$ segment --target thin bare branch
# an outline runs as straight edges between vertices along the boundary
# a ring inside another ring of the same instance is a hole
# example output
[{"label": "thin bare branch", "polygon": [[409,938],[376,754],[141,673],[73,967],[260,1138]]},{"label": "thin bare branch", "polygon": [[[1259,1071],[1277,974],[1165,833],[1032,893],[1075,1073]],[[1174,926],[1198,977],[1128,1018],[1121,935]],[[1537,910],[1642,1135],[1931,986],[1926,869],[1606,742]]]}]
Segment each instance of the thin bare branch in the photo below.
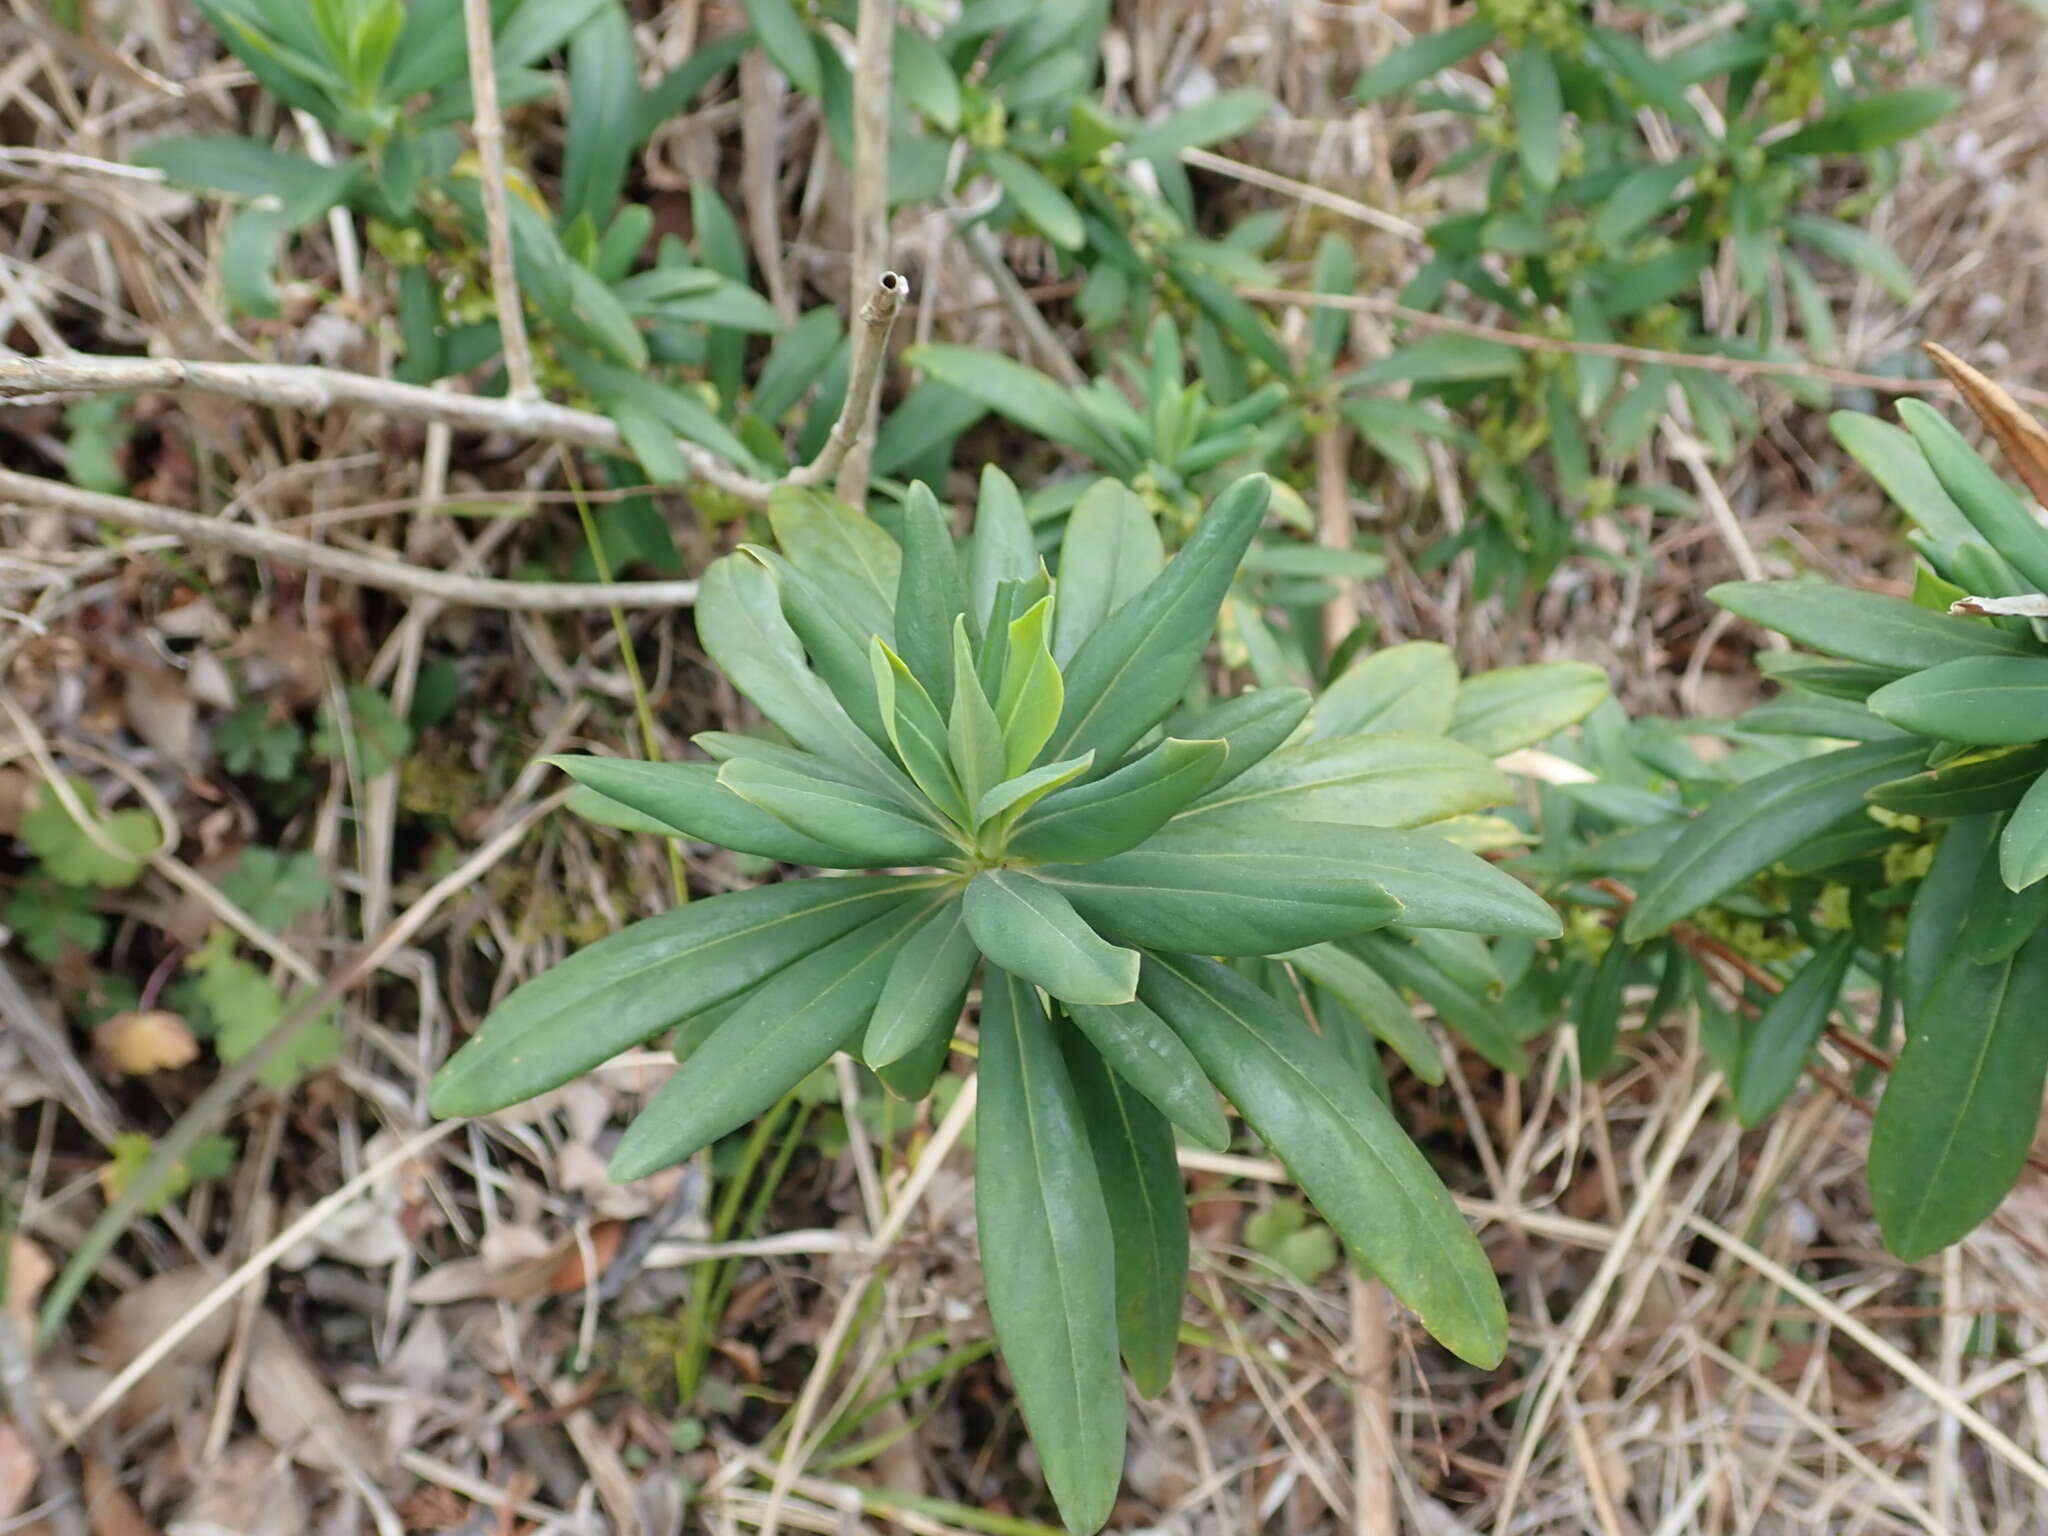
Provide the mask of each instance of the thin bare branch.
[{"label": "thin bare branch", "polygon": [[[895,22],[895,0],[859,0],[854,78],[854,193],[850,307],[858,306],[863,336],[869,329],[868,312],[880,296],[861,293],[866,274],[886,265],[888,239],[889,110],[892,78],[892,44]],[[852,423],[853,439],[839,469],[838,494],[855,505],[865,504],[876,403],[871,392],[864,413]],[[885,275],[882,294],[890,289]]]},{"label": "thin bare branch", "polygon": [[275,530],[199,515],[130,498],[88,491],[56,481],[0,469],[0,500],[92,518],[98,521],[175,535],[186,541],[332,575],[379,590],[433,598],[452,605],[518,611],[554,612],[606,608],[671,608],[693,606],[698,591],[695,580],[606,583],[525,582],[477,577],[423,568],[401,561],[336,548]]},{"label": "thin bare branch", "polygon": [[846,401],[827,441],[814,462],[791,473],[784,483],[801,487],[819,486],[833,476],[866,432],[870,406],[886,356],[888,337],[909,289],[905,277],[887,270],[859,309],[853,344],[854,348]]},{"label": "thin bare branch", "polygon": [[516,402],[537,399],[538,393],[512,250],[506,194],[506,172],[503,123],[498,98],[489,0],[463,0],[473,107],[472,125],[481,171],[481,197],[486,229],[493,296],[497,312],[509,393]]}]

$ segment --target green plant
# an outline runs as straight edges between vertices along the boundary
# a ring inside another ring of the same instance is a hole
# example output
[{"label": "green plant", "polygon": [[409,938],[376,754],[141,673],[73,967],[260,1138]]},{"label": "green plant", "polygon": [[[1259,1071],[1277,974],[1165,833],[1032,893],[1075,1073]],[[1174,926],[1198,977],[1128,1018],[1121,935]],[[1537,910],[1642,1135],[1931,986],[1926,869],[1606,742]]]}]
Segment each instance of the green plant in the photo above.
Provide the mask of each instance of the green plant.
[{"label": "green plant", "polygon": [[[1578,952],[1545,981],[1554,1004],[1576,1003],[1582,1053],[1593,1071],[1610,1056],[1625,984],[1656,984],[1647,1023],[1689,1000],[1703,1007],[1707,1048],[1728,1077],[1744,1123],[1760,1121],[1791,1091],[1832,1017],[1854,1030],[1853,994],[1877,991],[1870,1053],[1901,1037],[1872,1130],[1868,1172],[1872,1202],[1888,1246],[1914,1260],[1958,1240],[1992,1212],[2026,1164],[2048,1066],[2039,1002],[2048,989],[2048,530],[1949,423],[1925,403],[1900,404],[1901,428],[1847,412],[1833,418],[1834,434],[1910,518],[1922,563],[1911,600],[1808,581],[1728,584],[1708,594],[1729,611],[1786,635],[1802,649],[1759,656],[1784,692],[1725,727],[1738,752],[1713,769],[1688,752],[1672,726],[1612,730],[1590,746],[1607,777],[1572,794],[1612,832],[1581,845],[1566,837],[1551,873],[1579,885]],[[1939,351],[2037,496],[2048,489],[2048,436],[1993,386]],[[1611,944],[1591,904],[1626,908]]]},{"label": "green plant", "polygon": [[[1506,798],[1508,783],[1482,752],[1441,737],[1354,729],[1392,704],[1379,678],[1327,695],[1318,720],[1301,690],[1271,687],[1215,702],[1196,683],[1219,608],[1270,499],[1259,476],[1229,486],[1169,563],[1142,503],[1106,482],[1071,528],[1057,580],[1045,571],[1014,485],[986,471],[972,541],[957,546],[937,500],[915,485],[904,504],[902,543],[832,497],[785,490],[769,502],[778,549],[746,545],[704,573],[696,619],[703,648],[784,738],[707,733],[701,764],[560,758],[590,808],[800,866],[899,873],[795,880],[694,903],[593,945],[513,993],[435,1078],[436,1113],[481,1114],[545,1091],[673,1025],[683,1065],[620,1141],[613,1176],[639,1178],[743,1127],[839,1050],[854,1050],[894,1093],[929,1093],[979,970],[978,1204],[991,1312],[1056,1501],[1077,1532],[1102,1525],[1119,1480],[1124,1419],[1118,1350],[1143,1391],[1160,1391],[1172,1366],[1188,1240],[1174,1131],[1215,1148],[1231,1138],[1212,1083],[1292,1170],[1335,1232],[1458,1355],[1490,1366],[1506,1348],[1505,1313],[1485,1259],[1430,1166],[1394,1123],[1353,1050],[1258,984],[1282,956],[1333,990],[1367,991],[1376,973],[1342,946],[1370,942],[1394,957],[1427,942],[1439,965],[1484,969],[1479,933],[1553,934],[1556,915],[1531,891],[1445,838],[1400,829]],[[1513,690],[1468,717],[1475,730],[1512,712]]]},{"label": "green plant", "polygon": [[[1575,0],[1479,0],[1469,21],[1395,49],[1358,81],[1357,97],[1371,102],[1414,89],[1468,57],[1493,49],[1503,59],[1505,85],[1489,93],[1468,77],[1417,100],[1473,117],[1473,142],[1435,168],[1438,178],[1483,168],[1485,206],[1441,217],[1427,232],[1433,255],[1401,294],[1404,305],[1438,311],[1455,292],[1496,307],[1518,331],[1569,343],[1613,343],[1721,359],[1792,359],[1791,334],[1822,359],[1835,351],[1835,320],[1810,262],[1815,256],[1863,271],[1902,303],[1914,293],[1903,263],[1851,219],[1871,200],[1868,190],[1838,199],[1830,217],[1809,211],[1831,166],[1856,157],[1875,180],[1888,175],[1892,149],[1947,114],[1959,98],[1950,88],[1884,89],[1897,67],[1886,34],[1909,19],[1924,49],[1933,23],[1929,0],[1762,0],[1726,28],[1674,53],[1654,55],[1625,24],[1603,24]],[[1633,500],[1667,512],[1687,506],[1662,486],[1624,484],[1625,469],[1678,394],[1709,451],[1725,460],[1756,414],[1726,375],[1673,362],[1629,365],[1610,356],[1522,350],[1480,337],[1435,332],[1349,375],[1346,391],[1407,383],[1411,400],[1438,399],[1471,426],[1472,442],[1460,458],[1484,512],[1436,553],[1471,547],[1481,588],[1538,584],[1577,545],[1576,522]],[[1703,281],[1716,268],[1733,273],[1734,288],[1709,316]],[[1656,13],[1669,7],[1645,3],[1610,9]]]}]

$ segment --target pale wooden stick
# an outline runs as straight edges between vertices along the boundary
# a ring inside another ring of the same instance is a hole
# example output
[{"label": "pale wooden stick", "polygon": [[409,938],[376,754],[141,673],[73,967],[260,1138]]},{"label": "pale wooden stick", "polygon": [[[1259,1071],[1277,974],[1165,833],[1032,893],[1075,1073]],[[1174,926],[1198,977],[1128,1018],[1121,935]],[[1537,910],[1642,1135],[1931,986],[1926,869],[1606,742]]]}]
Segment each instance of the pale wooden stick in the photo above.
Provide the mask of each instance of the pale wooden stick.
[{"label": "pale wooden stick", "polygon": [[472,126],[481,170],[481,197],[486,229],[493,296],[497,311],[509,394],[517,402],[539,398],[510,238],[503,128],[497,90],[489,0],[463,0],[473,104]]},{"label": "pale wooden stick", "polygon": [[[885,264],[888,241],[889,108],[892,79],[892,43],[895,24],[895,0],[858,0],[854,98],[854,178],[851,306],[859,305],[864,333],[867,329],[867,306],[875,302],[875,296],[861,297],[865,274]],[[876,403],[871,392],[864,414],[852,423],[855,436],[841,464],[837,488],[839,496],[857,506],[865,504]]]}]

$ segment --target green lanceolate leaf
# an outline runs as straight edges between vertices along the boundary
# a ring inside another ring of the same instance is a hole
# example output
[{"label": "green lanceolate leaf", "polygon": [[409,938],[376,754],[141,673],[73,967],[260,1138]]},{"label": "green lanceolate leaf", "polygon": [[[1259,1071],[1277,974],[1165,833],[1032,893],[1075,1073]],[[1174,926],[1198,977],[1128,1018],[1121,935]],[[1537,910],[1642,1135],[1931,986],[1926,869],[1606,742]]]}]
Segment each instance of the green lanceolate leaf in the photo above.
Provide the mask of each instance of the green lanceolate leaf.
[{"label": "green lanceolate leaf", "polygon": [[650,819],[663,835],[678,836],[794,864],[826,868],[866,868],[870,865],[860,856],[806,835],[736,795],[720,783],[715,763],[661,763],[590,756],[558,756],[545,759],[603,798]]},{"label": "green lanceolate leaf", "polygon": [[914,897],[927,884],[915,879],[874,878],[801,880],[703,900],[633,925],[584,949],[511,993],[435,1077],[429,1104],[436,1115],[481,1115],[551,1090],[688,1015],[709,1009]]},{"label": "green lanceolate leaf", "polygon": [[2048,768],[2048,743],[2034,746],[1974,749],[1921,772],[1874,786],[1866,796],[1872,804],[1898,813],[1945,819],[2003,811],[2017,804],[2034,780]]},{"label": "green lanceolate leaf", "polygon": [[1111,945],[1094,932],[1057,889],[1025,873],[1008,869],[983,871],[970,882],[964,902],[965,921],[976,945],[989,960],[1067,1003],[1110,1005],[1127,1002],[1135,996],[1139,958],[1134,951]]},{"label": "green lanceolate leaf", "polygon": [[1119,1378],[1114,1235],[1082,1112],[1049,1022],[1029,984],[993,967],[984,976],[976,1137],[976,1212],[990,1312],[1023,1414],[1063,1519],[1080,1536],[1097,1531],[1108,1519],[1121,1480],[1125,1432],[1124,1392]]},{"label": "green lanceolate leaf", "polygon": [[1040,561],[1021,497],[1009,477],[993,464],[983,467],[967,573],[970,621],[979,633],[988,634],[997,588],[1004,581],[1028,581],[1039,571]]},{"label": "green lanceolate leaf", "polygon": [[771,552],[743,544],[740,552],[760,560],[774,575],[782,600],[784,616],[809,656],[813,668],[847,716],[878,746],[889,743],[870,655],[874,635],[862,633],[847,617],[839,598],[843,588],[827,589],[790,563]]},{"label": "green lanceolate leaf", "polygon": [[1201,954],[1264,955],[1365,932],[1401,918],[1401,904],[1351,862],[1312,847],[1277,848],[1259,832],[1172,824],[1136,849],[1091,863],[1046,865],[1037,874],[1060,890],[1092,925],[1127,944]]},{"label": "green lanceolate leaf", "polygon": [[1393,1049],[1417,1076],[1431,1084],[1443,1082],[1445,1069],[1432,1037],[1397,990],[1358,957],[1331,943],[1296,950],[1280,956],[1335,998],[1377,1038]]},{"label": "green lanceolate leaf", "polygon": [[1490,21],[1474,20],[1446,30],[1426,34],[1388,53],[1366,72],[1354,88],[1354,98],[1367,103],[1399,93],[1462,60],[1494,40],[1496,33]]},{"label": "green lanceolate leaf", "polygon": [[784,615],[776,580],[760,562],[741,553],[716,560],[702,576],[695,614],[698,637],[707,655],[766,717],[798,744],[828,759],[859,768],[866,779],[908,803],[915,800],[910,788],[879,747],[855,724],[822,681],[809,670],[801,644]]},{"label": "green lanceolate leaf", "polygon": [[955,619],[953,640],[955,687],[948,722],[949,754],[966,806],[977,806],[989,790],[1008,777],[1005,745],[1001,725],[977,675],[963,616]]},{"label": "green lanceolate leaf", "polygon": [[2048,591],[2048,534],[2031,514],[2023,500],[1977,454],[1947,420],[1921,401],[1901,401],[1899,413],[1935,475],[1963,515],[1991,547],[2034,587]]},{"label": "green lanceolate leaf", "polygon": [[1102,479],[1085,491],[1069,515],[1060,550],[1058,607],[1054,615],[1052,653],[1059,665],[1066,666],[1088,636],[1155,578],[1165,563],[1163,544],[1155,520],[1142,501],[1118,480]]},{"label": "green lanceolate leaf", "polygon": [[2043,774],[2029,787],[2011,814],[2000,837],[1999,850],[2001,874],[2008,888],[2016,891],[2028,888],[2048,876],[2048,774]]},{"label": "green lanceolate leaf", "polygon": [[2048,1031],[2041,1028],[2041,999],[2048,994],[2048,935],[2037,934],[2023,949],[1993,965],[1979,965],[1960,949],[1953,951],[1918,1010],[1909,1017],[1907,1040],[1889,1077],[1873,1126],[1869,1166],[1872,1203],[1888,1248],[1909,1262],[1922,1258],[1961,1238],[1994,1210],[2021,1172],[2039,1117],[2048,1059]]},{"label": "green lanceolate leaf", "polygon": [[1016,776],[1032,765],[1059,720],[1064,697],[1064,682],[1047,643],[1047,631],[1053,610],[1051,597],[1041,599],[1008,626],[1008,645],[1001,682],[995,701],[996,718],[1003,737],[1006,775]]},{"label": "green lanceolate leaf", "polygon": [[1548,192],[1558,184],[1563,156],[1563,102],[1557,71],[1549,52],[1540,44],[1533,41],[1509,57],[1507,65],[1509,83],[1512,94],[1516,141],[1525,175],[1540,191]]},{"label": "green lanceolate leaf", "polygon": [[1081,214],[1062,190],[1026,161],[1002,150],[987,150],[980,156],[983,163],[1018,210],[1053,244],[1067,251],[1079,250],[1086,240]]},{"label": "green lanceolate leaf", "polygon": [[1229,753],[1208,786],[1213,791],[1236,779],[1291,740],[1308,714],[1312,698],[1303,690],[1291,687],[1258,688],[1195,712],[1181,711],[1167,721],[1166,735],[1185,740],[1222,740]]},{"label": "green lanceolate leaf", "polygon": [[962,1009],[979,954],[967,929],[962,903],[951,899],[926,918],[895,955],[863,1037],[862,1056],[871,1069],[883,1069],[929,1046],[935,1035],[948,1041]]},{"label": "green lanceolate leaf", "polygon": [[1355,953],[1384,978],[1411,991],[1429,1004],[1443,1021],[1487,1061],[1503,1071],[1519,1075],[1530,1069],[1526,1051],[1502,1010],[1498,996],[1484,990],[1476,991],[1449,975],[1415,943],[1413,932],[1367,933],[1347,940],[1344,947]]},{"label": "green lanceolate leaf", "polygon": [[1448,731],[1459,695],[1459,675],[1453,654],[1447,645],[1417,641],[1389,647],[1363,657],[1332,682],[1315,704],[1312,739],[1321,740],[1357,734],[1403,732],[1440,736]]},{"label": "green lanceolate leaf", "polygon": [[1900,89],[1859,96],[1770,146],[1771,156],[1860,154],[1909,138],[1955,111],[1962,99],[1960,92],[1945,86]]},{"label": "green lanceolate leaf", "polygon": [[1650,938],[1764,869],[1863,805],[1866,793],[1918,764],[1927,749],[1920,743],[1879,742],[1812,757],[1762,775],[1716,801],[1687,828],[1640,886],[1622,935],[1631,944]]},{"label": "green lanceolate leaf", "polygon": [[734,760],[719,767],[717,780],[725,788],[809,837],[865,858],[870,865],[919,865],[958,855],[960,849],[938,826],[874,791],[760,761]]},{"label": "green lanceolate leaf", "polygon": [[761,1114],[800,1080],[856,1040],[874,1008],[897,953],[928,915],[930,901],[909,901],[784,968],[759,987],[702,1042],[625,1131],[610,1163],[609,1176],[618,1183],[643,1177],[681,1161]]},{"label": "green lanceolate leaf", "polygon": [[1212,961],[1189,955],[1147,959],[1140,988],[1144,999],[1185,1041],[1208,1073],[1286,1166],[1340,1237],[1449,1350],[1485,1369],[1497,1364],[1506,1350],[1506,1312],[1487,1260],[1429,1163],[1401,1131],[1390,1112],[1329,1042],[1312,1031],[1298,1011],[1286,1010],[1252,984]]},{"label": "green lanceolate leaf", "polygon": [[1619,1040],[1622,1007],[1631,956],[1629,946],[1614,937],[1589,976],[1574,1021],[1580,1070],[1588,1081],[1604,1076],[1613,1064]]},{"label": "green lanceolate leaf", "polygon": [[822,92],[822,76],[817,54],[793,0],[743,0],[748,19],[764,52],[798,89],[814,97]]},{"label": "green lanceolate leaf", "polygon": [[903,659],[895,654],[877,635],[870,643],[870,665],[880,710],[896,755],[924,795],[958,824],[966,826],[970,807],[965,802],[952,764],[946,724],[935,703]]},{"label": "green lanceolate leaf", "polygon": [[1825,654],[1877,667],[1911,671],[1966,657],[2022,654],[2026,646],[2016,637],[1982,621],[1931,612],[1906,600],[1811,582],[1742,582],[1717,585],[1706,594],[1720,606]]},{"label": "green lanceolate leaf", "polygon": [[1978,876],[1960,936],[1961,947],[1978,964],[1998,963],[2017,951],[2048,921],[2048,885],[2038,884],[2018,893],[2005,885],[1997,860],[1987,855],[1981,859]]},{"label": "green lanceolate leaf", "polygon": [[1869,416],[1845,411],[1830,415],[1829,426],[1837,441],[1879,482],[1893,502],[1920,528],[1938,551],[1948,551],[1976,537],[1976,530],[1955,504],[1909,433]]},{"label": "green lanceolate leaf", "polygon": [[1229,1123],[1204,1072],[1184,1043],[1144,1004],[1135,1000],[1116,1006],[1066,1004],[1064,1010],[1116,1074],[1198,1143],[1218,1152],[1227,1148],[1230,1141]]},{"label": "green lanceolate leaf", "polygon": [[1734,1094],[1737,1113],[1745,1127],[1757,1125],[1778,1107],[1796,1084],[1835,1004],[1855,952],[1855,936],[1845,932],[1814,953],[1756,1021],[1744,1046]]},{"label": "green lanceolate leaf", "polygon": [[1181,819],[1247,826],[1265,825],[1277,820],[1399,827],[1415,826],[1499,804],[1513,797],[1512,785],[1491,761],[1469,747],[1439,738],[1394,733],[1343,737],[1283,748],[1221,789],[1211,789]]},{"label": "green lanceolate leaf", "polygon": [[1170,1382],[1176,1353],[1189,1258],[1189,1219],[1171,1124],[1161,1113],[1108,1069],[1091,1044],[1072,1028],[1059,1031],[1063,1056],[1086,1129],[1109,1220],[1114,1256],[1115,1302],[1118,1344],[1135,1386],[1146,1397],[1157,1397]]},{"label": "green lanceolate leaf", "polygon": [[1236,482],[1219,497],[1187,543],[1155,579],[1083,642],[1066,671],[1065,705],[1049,749],[1053,757],[1069,757],[1091,749],[1105,762],[1126,750],[1171,710],[1184,694],[1214,628],[1219,607],[1269,500],[1270,482],[1256,474]]},{"label": "green lanceolate leaf", "polygon": [[983,827],[1005,818],[1014,820],[1045,796],[1085,775],[1093,765],[1093,753],[1078,758],[1042,765],[995,785],[985,793],[975,809],[976,824]]},{"label": "green lanceolate leaf", "polygon": [[846,623],[860,635],[894,633],[893,610],[900,579],[901,549],[893,537],[863,513],[824,491],[780,486],[769,497],[768,513],[777,546],[787,560],[821,588],[832,593]]},{"label": "green lanceolate leaf", "polygon": [[1971,657],[1943,663],[1909,675],[1870,694],[1868,704],[1881,718],[1925,736],[1975,745],[2020,745],[2048,738],[2048,656],[2016,657]]},{"label": "green lanceolate leaf", "polygon": [[1189,804],[1214,777],[1226,760],[1227,749],[1221,741],[1182,741],[1169,737],[1122,769],[1091,782],[1068,787],[1046,797],[1020,823],[1010,845],[1023,859],[1086,863],[1137,847]]},{"label": "green lanceolate leaf", "polygon": [[953,687],[952,633],[955,617],[967,611],[967,588],[946,513],[922,482],[913,484],[905,501],[903,550],[895,610],[895,648],[932,698],[949,698]]},{"label": "green lanceolate leaf", "polygon": [[1465,681],[1458,688],[1448,735],[1491,758],[1531,746],[1584,719],[1609,695],[1608,677],[1601,668],[1586,663],[1558,662],[1499,669]]},{"label": "green lanceolate leaf", "polygon": [[1917,1016],[1935,980],[1952,953],[1958,949],[1981,868],[1999,831],[1996,816],[1980,815],[1959,820],[1947,828],[1926,875],[1922,878],[1908,915],[1902,969],[1902,997],[1907,1017]]}]

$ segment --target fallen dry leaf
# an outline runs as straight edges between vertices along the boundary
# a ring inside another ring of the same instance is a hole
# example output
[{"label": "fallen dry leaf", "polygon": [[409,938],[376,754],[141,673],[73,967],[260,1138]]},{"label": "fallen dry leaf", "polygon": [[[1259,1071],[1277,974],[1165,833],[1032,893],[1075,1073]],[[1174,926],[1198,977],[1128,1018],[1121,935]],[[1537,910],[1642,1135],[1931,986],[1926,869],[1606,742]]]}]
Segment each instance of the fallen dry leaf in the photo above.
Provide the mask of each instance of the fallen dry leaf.
[{"label": "fallen dry leaf", "polygon": [[31,1320],[38,1295],[54,1272],[54,1264],[37,1244],[15,1232],[9,1236],[4,1305],[0,1310],[25,1322]]},{"label": "fallen dry leaf", "polygon": [[6,1522],[25,1504],[34,1485],[37,1473],[36,1462],[21,1433],[10,1420],[0,1418],[0,1522]]},{"label": "fallen dry leaf", "polygon": [[266,1439],[307,1467],[332,1472],[351,1467],[374,1477],[381,1471],[384,1458],[381,1447],[356,1417],[345,1410],[327,1387],[319,1370],[273,1316],[259,1315],[252,1330],[244,1397],[249,1413]]},{"label": "fallen dry leaf", "polygon": [[[218,1283],[214,1276],[195,1267],[160,1274],[120,1296],[101,1320],[93,1338],[103,1364],[117,1372],[165,1332],[173,1324],[200,1305]],[[232,1329],[233,1307],[216,1307],[168,1356],[133,1385],[117,1411],[117,1421],[125,1428],[158,1411],[188,1411],[206,1389],[206,1370],[225,1347]]]},{"label": "fallen dry leaf", "polygon": [[84,1460],[84,1473],[81,1492],[88,1509],[93,1536],[159,1536],[157,1527],[147,1519],[140,1508],[122,1485],[115,1472],[95,1456],[87,1455]]},{"label": "fallen dry leaf", "polygon": [[253,1436],[230,1445],[218,1460],[198,1471],[194,1490],[166,1526],[167,1536],[294,1536],[308,1528],[305,1501],[288,1457]]},{"label": "fallen dry leaf", "polygon": [[[553,1268],[548,1287],[551,1294],[561,1295],[583,1289],[587,1283],[584,1265],[584,1250],[578,1245],[572,1247]],[[593,1226],[590,1233],[590,1249],[599,1275],[608,1268],[620,1245],[625,1229],[625,1223],[607,1220]]]},{"label": "fallen dry leaf", "polygon": [[179,1014],[163,1010],[120,1012],[93,1030],[95,1045],[116,1070],[125,1075],[136,1076],[185,1067],[198,1057],[200,1047],[197,1038]]}]

